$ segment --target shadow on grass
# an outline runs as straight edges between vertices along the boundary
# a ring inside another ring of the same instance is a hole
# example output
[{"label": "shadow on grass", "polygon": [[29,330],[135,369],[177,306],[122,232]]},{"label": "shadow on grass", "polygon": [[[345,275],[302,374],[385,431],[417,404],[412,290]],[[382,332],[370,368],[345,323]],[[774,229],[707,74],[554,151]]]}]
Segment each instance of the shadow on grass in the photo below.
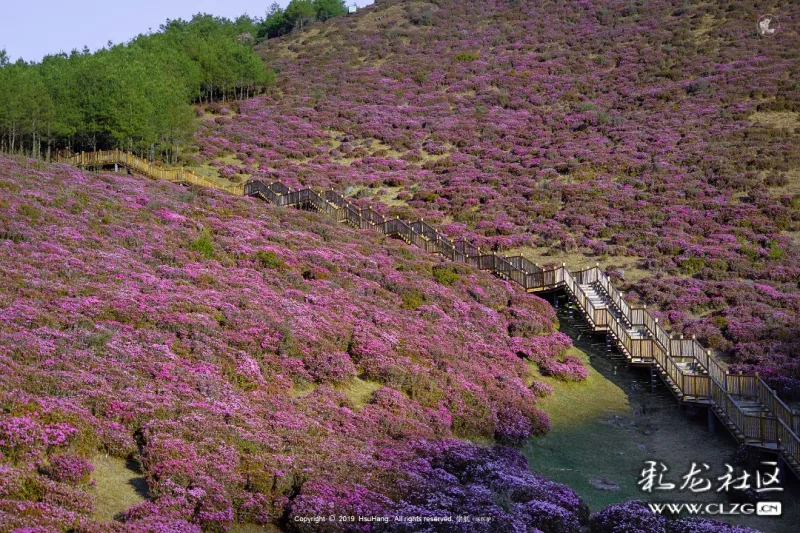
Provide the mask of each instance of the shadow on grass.
[{"label": "shadow on grass", "polygon": [[[531,469],[575,489],[594,512],[610,504],[635,499],[658,502],[727,502],[727,495],[715,492],[697,494],[686,491],[663,491],[653,494],[643,492],[637,483],[647,460],[663,462],[670,468],[665,479],[680,484],[693,463],[707,463],[712,468],[708,475],[718,488],[717,478],[725,473],[724,463],[729,462],[738,445],[719,422],[715,433],[708,432],[706,408],[683,408],[659,379],[652,393],[648,369],[628,368],[621,359],[607,356],[604,336],[591,334],[577,316],[571,317],[563,308],[558,311],[562,331],[573,339],[574,347],[572,354],[582,359],[590,372],[584,383],[568,383],[542,376],[534,369],[537,380],[545,381],[555,388],[553,395],[539,401],[539,407],[551,417],[551,430],[547,435],[530,440],[522,450],[529,459]],[[769,533],[796,532],[800,517],[800,490],[795,479],[786,479],[783,494],[768,498],[783,501],[784,513],[783,518],[763,517],[736,517],[727,520]]]},{"label": "shadow on grass", "polygon": [[117,519],[129,508],[144,501],[148,498],[148,488],[137,461],[130,459],[126,460],[98,454],[92,461],[95,467],[94,478],[96,482],[95,493],[95,520],[109,522]]}]

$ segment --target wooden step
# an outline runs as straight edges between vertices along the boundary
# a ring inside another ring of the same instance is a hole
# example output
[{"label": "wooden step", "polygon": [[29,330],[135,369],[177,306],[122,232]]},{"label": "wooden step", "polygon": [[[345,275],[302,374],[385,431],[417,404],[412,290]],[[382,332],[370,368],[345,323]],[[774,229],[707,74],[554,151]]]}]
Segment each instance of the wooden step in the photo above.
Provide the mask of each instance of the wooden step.
[{"label": "wooden step", "polygon": [[676,366],[680,369],[685,373],[692,375],[698,375],[703,376],[708,374],[707,370],[695,360],[691,362],[676,362]]},{"label": "wooden step", "polygon": [[627,331],[628,335],[633,339],[648,339],[648,333],[645,328],[628,328]]},{"label": "wooden step", "polygon": [[592,304],[595,308],[600,309],[608,307],[605,299],[599,294],[596,291],[591,285],[586,284],[584,285],[580,285],[581,290],[583,291],[587,298]]}]

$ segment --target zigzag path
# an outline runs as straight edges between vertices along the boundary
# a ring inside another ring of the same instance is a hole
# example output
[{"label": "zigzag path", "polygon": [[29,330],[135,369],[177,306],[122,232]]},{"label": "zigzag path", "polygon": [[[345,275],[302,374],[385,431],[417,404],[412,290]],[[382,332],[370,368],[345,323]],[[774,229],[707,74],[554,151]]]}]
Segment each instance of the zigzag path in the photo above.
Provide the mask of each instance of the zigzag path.
[{"label": "zigzag path", "polygon": [[509,257],[486,253],[464,240],[451,240],[423,220],[409,221],[384,216],[370,209],[359,209],[333,190],[318,191],[308,188],[294,191],[282,184],[251,180],[243,185],[221,185],[182,168],[168,168],[153,164],[121,150],[57,155],[56,161],[86,168],[118,165],[152,178],[219,189],[232,194],[256,197],[278,206],[290,206],[317,211],[356,228],[377,231],[453,261],[465,263],[522,286],[529,293],[547,293],[566,292],[569,300],[594,332],[605,333],[630,365],[649,367],[653,377],[660,376],[680,403],[704,406],[708,409],[709,428],[713,430],[717,418],[738,442],[778,454],[782,463],[800,478],[800,413],[789,408],[758,374],[730,373],[726,364],[714,356],[695,339],[669,333],[646,308],[630,305],[598,266],[572,272],[564,264],[554,268],[542,268],[522,256]]}]

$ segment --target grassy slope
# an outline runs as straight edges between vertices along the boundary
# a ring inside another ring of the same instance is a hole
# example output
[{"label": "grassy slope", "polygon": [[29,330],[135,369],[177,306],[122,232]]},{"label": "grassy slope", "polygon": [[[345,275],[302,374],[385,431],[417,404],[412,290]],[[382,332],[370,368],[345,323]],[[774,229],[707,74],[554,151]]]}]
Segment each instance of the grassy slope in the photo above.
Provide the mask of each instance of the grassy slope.
[{"label": "grassy slope", "polygon": [[[561,314],[562,330],[577,339],[572,354],[581,358],[589,368],[589,377],[585,383],[566,383],[546,377],[536,376],[554,387],[554,393],[540,402],[540,407],[551,417],[551,431],[545,436],[532,439],[525,449],[531,468],[576,490],[594,512],[612,503],[635,499],[642,499],[657,502],[671,501],[680,502],[688,501],[727,502],[724,496],[713,494],[696,495],[691,493],[665,492],[651,495],[641,491],[636,482],[646,460],[662,461],[671,469],[670,480],[677,480],[690,469],[692,462],[705,462],[711,465],[714,477],[725,473],[724,462],[728,461],[735,448],[735,442],[718,423],[717,433],[708,433],[703,411],[691,416],[678,407],[672,396],[659,383],[655,394],[650,392],[646,372],[617,368],[604,356],[605,345],[601,337],[587,334],[579,323]],[[784,517],[779,520],[771,518],[738,518],[730,521],[768,532],[794,533],[794,525],[800,518],[800,504],[797,500],[798,484],[788,479],[786,494],[778,496],[784,503]],[[593,480],[606,481],[618,486],[619,490],[603,490],[592,484]]]}]

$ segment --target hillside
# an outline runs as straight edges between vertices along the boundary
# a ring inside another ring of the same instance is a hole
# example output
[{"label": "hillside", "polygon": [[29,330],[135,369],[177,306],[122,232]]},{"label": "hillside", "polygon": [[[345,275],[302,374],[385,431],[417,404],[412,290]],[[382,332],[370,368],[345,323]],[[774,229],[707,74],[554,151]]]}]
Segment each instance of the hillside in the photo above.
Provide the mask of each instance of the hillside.
[{"label": "hillside", "polygon": [[[452,263],[375,232],[354,230],[321,215],[211,190],[110,171],[91,172],[17,155],[0,156],[0,533],[350,532],[609,533],[626,530],[654,533],[753,533],[745,527],[655,515],[640,501],[589,508],[575,490],[531,470],[525,457],[551,425],[540,406],[556,385],[573,392],[550,413],[564,425],[579,418],[575,392],[590,376],[548,302],[465,264]],[[179,104],[187,122],[201,124],[191,146],[164,153],[218,184],[256,178],[296,186],[333,187],[383,213],[424,220],[499,253],[520,252],[535,261],[581,267],[599,261],[630,301],[647,303],[670,329],[697,337],[739,369],[760,371],[787,401],[800,401],[800,100],[798,3],[643,1],[390,0],[254,45],[271,78],[251,99]],[[629,393],[643,384],[607,381],[627,413],[640,410]],[[780,13],[780,32],[759,37],[755,23],[763,12]],[[616,453],[649,454],[654,451],[638,440],[584,454]],[[327,521],[330,516],[406,517],[378,522]],[[591,423],[627,425],[619,416],[605,413]],[[141,155],[167,134],[155,132],[138,147]],[[458,515],[484,520],[441,524],[434,520]],[[677,456],[700,439],[675,444]],[[737,468],[755,457],[739,450]],[[605,408],[603,397],[581,400]]]},{"label": "hillside", "polygon": [[3,505],[36,493],[40,502],[15,518],[2,513],[1,530],[38,520],[63,526],[87,519],[93,508],[87,460],[98,450],[119,458],[134,457],[141,467],[153,500],[128,511],[127,517],[149,523],[162,519],[186,520],[210,529],[236,522],[278,522],[299,492],[307,511],[314,508],[309,491],[353,485],[368,487],[365,498],[403,500],[395,485],[415,452],[435,458],[450,446],[461,446],[467,455],[492,453],[461,445],[424,444],[454,437],[516,442],[548,428],[547,416],[535,409],[535,392],[546,395],[548,386],[530,388],[529,369],[517,353],[531,353],[543,370],[566,377],[586,371],[555,362],[570,341],[555,331],[553,310],[538,298],[515,294],[511,287],[466,267],[432,270],[437,261],[405,245],[347,229],[316,215],[270,207],[261,202],[116,175],[94,177],[62,166],[35,170],[5,158],[0,161],[0,208],[3,212],[0,296],[2,327],[0,394],[5,412],[0,423],[0,452],[12,462],[4,466]]},{"label": "hillside", "polygon": [[[387,1],[351,16],[266,42],[259,50],[279,75],[278,87],[268,95],[241,103],[235,116],[206,116],[200,135],[198,161],[211,161],[225,175],[260,173],[293,185],[333,186],[392,204],[392,211],[442,223],[451,235],[464,235],[496,250],[520,250],[542,263],[566,261],[575,268],[600,260],[634,297],[663,311],[661,317],[679,332],[696,336],[746,370],[761,370],[788,400],[800,398],[800,364],[798,360],[800,175],[798,120],[797,4],[653,2],[459,2],[444,0],[433,2]],[[756,33],[758,13],[772,10],[783,14],[780,33],[768,39]]]},{"label": "hillside", "polygon": [[[552,387],[532,377],[543,373],[566,381],[587,376],[578,358],[563,355],[571,341],[558,331],[552,308],[538,298],[463,265],[445,265],[397,241],[334,224],[321,215],[272,207],[260,201],[117,174],[85,174],[68,167],[2,157],[0,161],[0,246],[0,403],[0,531],[23,532],[373,531],[378,532],[445,531],[578,531],[589,522],[589,509],[571,489],[528,470],[526,459],[515,449],[474,444],[517,444],[550,428],[547,416],[536,408],[537,397],[552,393]],[[591,516],[592,532],[614,531],[623,524],[637,524],[654,532],[706,531],[752,533],[751,529],[707,521],[669,521],[635,502],[611,506]],[[313,519],[331,515],[410,517],[407,521],[324,524]],[[424,528],[419,521],[454,516],[478,517],[478,522]]]}]

